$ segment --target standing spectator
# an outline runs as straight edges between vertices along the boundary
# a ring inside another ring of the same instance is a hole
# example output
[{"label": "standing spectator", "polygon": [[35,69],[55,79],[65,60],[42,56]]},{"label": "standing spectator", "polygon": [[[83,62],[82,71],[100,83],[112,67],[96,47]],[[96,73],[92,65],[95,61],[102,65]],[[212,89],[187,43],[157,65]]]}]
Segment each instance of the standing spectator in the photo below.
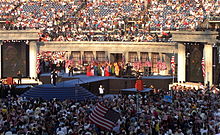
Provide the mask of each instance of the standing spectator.
[{"label": "standing spectator", "polygon": [[22,79],[22,74],[20,70],[19,70],[17,74],[18,78],[18,84],[21,84],[22,82],[21,83]]}]

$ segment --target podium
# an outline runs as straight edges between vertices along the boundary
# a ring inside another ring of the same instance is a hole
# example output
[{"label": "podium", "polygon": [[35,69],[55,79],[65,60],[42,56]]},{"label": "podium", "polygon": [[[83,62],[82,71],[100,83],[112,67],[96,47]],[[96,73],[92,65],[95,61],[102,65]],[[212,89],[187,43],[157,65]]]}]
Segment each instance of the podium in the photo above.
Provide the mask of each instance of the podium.
[{"label": "podium", "polygon": [[8,85],[10,85],[14,84],[13,77],[7,77],[7,80],[6,81]]}]

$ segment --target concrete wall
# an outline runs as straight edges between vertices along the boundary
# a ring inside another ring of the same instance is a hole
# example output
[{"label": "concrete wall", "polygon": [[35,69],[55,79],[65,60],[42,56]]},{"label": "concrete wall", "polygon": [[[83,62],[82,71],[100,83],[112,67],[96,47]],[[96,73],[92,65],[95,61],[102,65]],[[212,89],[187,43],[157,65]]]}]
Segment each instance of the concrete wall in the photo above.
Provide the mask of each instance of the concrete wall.
[{"label": "concrete wall", "polygon": [[133,52],[148,52],[173,53],[173,52],[177,53],[177,49],[175,47],[176,43],[172,43],[146,42],[76,42],[78,41],[68,42],[57,41],[53,42],[44,42],[43,45],[40,46],[40,51],[103,51],[113,53]]},{"label": "concrete wall", "polygon": [[38,33],[40,33],[40,30],[0,30],[0,40],[35,40],[35,41],[39,39]]},{"label": "concrete wall", "polygon": [[218,32],[210,31],[174,31],[176,32],[171,32],[173,37],[172,36],[172,41],[181,42],[200,42],[211,43],[215,43],[217,42],[216,37],[218,36]]}]

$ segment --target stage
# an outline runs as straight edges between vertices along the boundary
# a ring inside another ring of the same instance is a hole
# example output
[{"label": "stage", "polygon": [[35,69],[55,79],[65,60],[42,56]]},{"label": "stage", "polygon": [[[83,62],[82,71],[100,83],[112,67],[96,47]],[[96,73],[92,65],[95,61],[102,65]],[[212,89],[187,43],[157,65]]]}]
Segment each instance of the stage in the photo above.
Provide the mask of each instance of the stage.
[{"label": "stage", "polygon": [[[99,93],[98,89],[101,84],[104,88],[104,93],[107,94],[120,94],[122,89],[134,89],[136,78],[126,78],[111,76],[105,77],[107,76],[87,76],[83,74],[81,75],[76,75],[69,77],[68,74],[59,74],[58,81],[55,87],[54,85],[53,85],[49,83],[50,81],[50,75],[48,72],[47,74],[43,74],[40,76],[40,80],[44,83],[43,85],[39,85],[35,87],[31,88],[26,92],[22,94],[23,97],[27,97],[48,99],[57,98],[62,100],[67,99],[84,100],[92,98],[96,98]],[[173,82],[172,81],[173,77],[171,76],[143,76],[142,79],[144,83],[144,87],[147,89],[143,92],[147,92],[149,91],[149,87],[152,86],[155,88],[160,89],[169,89],[169,84]]]},{"label": "stage", "polygon": [[[109,76],[108,77],[104,76],[92,76],[80,75],[68,76],[68,74],[64,73],[63,74],[59,74],[58,80],[57,87],[71,87],[75,85],[76,84],[78,84],[86,88],[92,92],[96,94],[98,94],[98,89],[101,84],[105,87],[105,92],[109,94],[118,94],[121,89],[135,88],[134,87],[136,79],[136,78],[133,77],[133,78]],[[169,88],[169,84],[172,83],[173,76],[144,76],[142,77],[145,87],[148,88],[151,86],[158,89],[167,89]],[[42,81],[42,83],[48,86],[51,86],[50,81],[50,74],[48,73],[46,74],[42,74],[40,77],[40,81]]]}]

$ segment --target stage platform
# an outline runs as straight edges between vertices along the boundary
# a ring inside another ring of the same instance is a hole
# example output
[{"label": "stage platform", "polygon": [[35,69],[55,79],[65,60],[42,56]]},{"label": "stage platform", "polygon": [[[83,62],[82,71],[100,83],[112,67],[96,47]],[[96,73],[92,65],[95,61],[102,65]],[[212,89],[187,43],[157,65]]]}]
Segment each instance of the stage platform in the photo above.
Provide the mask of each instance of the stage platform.
[{"label": "stage platform", "polygon": [[[105,86],[106,92],[109,94],[118,94],[121,89],[134,88],[136,78],[127,78],[111,76],[105,77],[107,76],[91,76],[81,75],[67,76],[69,75],[64,73],[59,75],[58,80],[57,87],[71,87],[75,85],[76,84],[78,84],[97,94],[98,94],[98,89],[101,84],[104,86]],[[173,76],[144,76],[142,77],[145,87],[148,88],[152,85],[153,86],[156,88],[161,89],[167,89],[169,88],[169,84],[172,83]],[[43,74],[40,76],[40,80],[44,83],[45,86],[52,86],[50,83],[50,73],[46,73],[48,74]]]},{"label": "stage platform", "polygon": [[[50,75],[49,73],[47,74],[43,74],[40,76],[40,80],[45,83],[45,84],[34,87],[29,90],[22,95],[22,96],[31,97],[40,97],[46,99],[56,98],[64,100],[65,99],[86,100],[84,99],[95,98],[98,94],[99,96],[99,92],[98,90],[100,85],[103,85],[105,94],[117,94],[121,93],[121,90],[126,89],[130,89],[134,90],[135,82],[136,82],[136,78],[126,78],[111,76],[107,77],[103,76],[92,76],[80,75],[76,75],[69,77],[68,74],[59,74],[59,78],[56,86],[55,86],[46,82],[50,82]],[[145,88],[148,88],[153,85],[155,88],[162,89],[168,89],[169,84],[172,82],[172,76],[143,76],[142,79],[144,83]],[[149,91],[149,89],[144,89],[145,92]],[[64,80],[66,81],[61,81]]]}]

